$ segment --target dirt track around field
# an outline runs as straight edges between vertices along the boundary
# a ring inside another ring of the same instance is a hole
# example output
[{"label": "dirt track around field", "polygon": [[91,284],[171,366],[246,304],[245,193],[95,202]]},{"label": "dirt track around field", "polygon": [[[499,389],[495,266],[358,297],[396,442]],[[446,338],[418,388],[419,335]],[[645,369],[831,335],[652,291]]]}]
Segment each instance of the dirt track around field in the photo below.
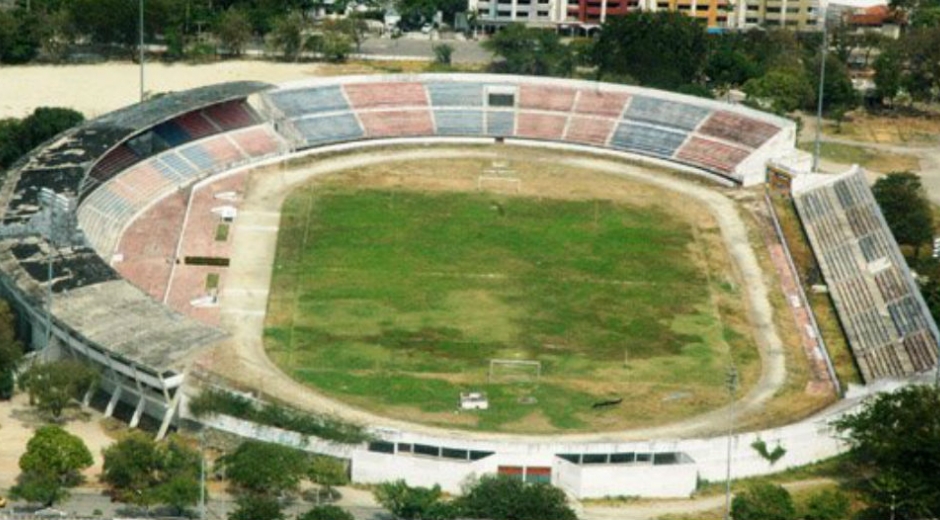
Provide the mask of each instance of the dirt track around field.
[{"label": "dirt track around field", "polygon": [[[205,359],[206,368],[240,384],[302,409],[330,413],[347,420],[370,426],[413,431],[431,435],[490,440],[544,440],[544,437],[446,429],[404,422],[374,415],[323,396],[286,375],[267,357],[262,338],[279,222],[279,208],[292,189],[318,176],[378,164],[429,159],[501,159],[495,149],[422,148],[418,149],[368,151],[363,153],[321,159],[309,165],[294,167],[275,167],[252,175],[234,230],[232,265],[228,274],[228,284],[221,294],[222,326],[232,333],[232,338]],[[768,300],[767,282],[748,239],[748,231],[733,201],[710,186],[619,161],[556,153],[551,159],[578,169],[595,171],[646,183],[696,199],[707,207],[718,223],[723,239],[743,283],[752,325],[762,359],[762,371],[758,382],[735,404],[741,415],[759,411],[783,385],[786,375],[783,346],[774,326],[772,308]],[[622,432],[554,434],[552,440],[577,442],[695,437],[718,432],[723,428],[727,411],[721,408],[668,425]]]}]

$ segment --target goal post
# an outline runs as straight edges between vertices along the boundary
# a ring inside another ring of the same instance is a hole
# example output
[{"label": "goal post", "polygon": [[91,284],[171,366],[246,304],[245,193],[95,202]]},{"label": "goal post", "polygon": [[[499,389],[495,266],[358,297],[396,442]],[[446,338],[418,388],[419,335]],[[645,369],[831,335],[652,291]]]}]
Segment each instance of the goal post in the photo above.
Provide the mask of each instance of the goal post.
[{"label": "goal post", "polygon": [[541,374],[541,362],[533,360],[490,359],[487,379],[488,383],[499,383],[503,382],[514,383],[536,383],[540,380]]}]

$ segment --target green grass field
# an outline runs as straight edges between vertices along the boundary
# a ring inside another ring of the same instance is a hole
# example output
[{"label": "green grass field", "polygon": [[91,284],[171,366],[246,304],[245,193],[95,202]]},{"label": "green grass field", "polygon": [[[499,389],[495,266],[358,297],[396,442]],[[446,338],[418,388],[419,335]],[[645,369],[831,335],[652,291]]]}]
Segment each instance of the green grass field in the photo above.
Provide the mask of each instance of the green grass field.
[{"label": "green grass field", "polygon": [[[663,422],[721,405],[726,398],[722,385],[731,343],[748,344],[743,332],[724,322],[713,292],[737,299],[733,284],[713,282],[693,225],[658,209],[641,209],[608,201],[543,200],[473,193],[422,193],[398,190],[309,187],[295,191],[284,203],[264,338],[270,357],[289,374],[327,394],[378,413],[427,423],[484,430],[539,432],[609,429]],[[541,361],[543,377],[537,382],[487,382],[488,361],[493,358]],[[455,413],[459,391],[484,390],[490,398],[489,411]],[[594,402],[623,396],[622,406],[593,411]],[[742,363],[758,363],[755,353]]]}]

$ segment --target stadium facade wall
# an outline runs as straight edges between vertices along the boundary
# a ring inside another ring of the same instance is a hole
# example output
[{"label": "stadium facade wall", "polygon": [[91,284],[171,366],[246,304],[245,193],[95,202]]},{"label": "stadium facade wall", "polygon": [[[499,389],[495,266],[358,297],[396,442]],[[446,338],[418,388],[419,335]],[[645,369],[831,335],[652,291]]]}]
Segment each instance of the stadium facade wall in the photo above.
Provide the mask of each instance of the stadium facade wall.
[{"label": "stadium facade wall", "polygon": [[[214,415],[198,419],[205,426],[247,438],[282,444],[306,451],[350,460],[353,481],[369,485],[402,478],[410,485],[428,486],[437,484],[450,493],[459,493],[466,482],[481,475],[498,473],[501,467],[551,468],[551,483],[580,499],[614,496],[664,497],[687,497],[694,491],[699,480],[723,481],[726,473],[728,437],[720,434],[699,439],[594,442],[558,441],[551,438],[521,437],[517,440],[477,440],[455,433],[448,437],[424,435],[412,432],[383,430],[372,432],[384,442],[394,445],[396,453],[371,452],[368,445],[343,445],[226,416]],[[845,414],[859,410],[866,400],[881,392],[894,390],[907,383],[885,381],[866,387],[850,387],[845,400],[818,415],[783,427],[734,434],[731,446],[732,478],[765,475],[808,464],[843,453],[848,447],[838,436],[831,423]],[[576,463],[558,455],[581,454],[585,461],[589,455],[613,453],[679,453],[686,457],[679,463],[662,465],[602,463]],[[455,450],[472,450],[493,453],[474,462],[397,452],[397,446],[402,444],[446,447]],[[762,441],[770,452],[780,445],[787,452],[773,463],[763,457],[753,445]]]}]

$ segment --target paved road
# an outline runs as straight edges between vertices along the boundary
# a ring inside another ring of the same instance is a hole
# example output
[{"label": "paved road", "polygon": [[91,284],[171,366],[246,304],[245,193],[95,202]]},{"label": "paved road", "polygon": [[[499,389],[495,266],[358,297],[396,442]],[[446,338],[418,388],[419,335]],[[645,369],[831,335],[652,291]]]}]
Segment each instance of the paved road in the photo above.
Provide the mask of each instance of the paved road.
[{"label": "paved road", "polygon": [[[832,136],[822,135],[821,141],[831,143],[853,146],[897,154],[913,156],[919,160],[919,168],[917,172],[921,177],[929,198],[935,204],[940,205],[940,143],[905,144],[905,145],[860,141]],[[801,134],[800,142],[811,142],[814,137],[815,121],[811,118],[805,118],[806,126]],[[830,161],[822,160],[820,170],[833,173],[844,171],[849,166]]]},{"label": "paved road", "polygon": [[[665,515],[691,515],[719,509],[723,510],[725,498],[723,494],[719,494],[695,499],[675,500],[645,500],[616,507],[607,507],[601,506],[584,508],[580,518],[586,520],[652,520]],[[830,479],[811,479],[807,480],[783,484],[786,489],[792,492],[799,490],[811,489],[836,484]]]},{"label": "paved road", "polygon": [[[93,488],[81,488],[72,491],[69,499],[53,508],[59,511],[78,516],[99,516],[103,518],[128,517],[143,517],[143,511],[123,504],[113,502],[101,490]],[[340,488],[343,496],[336,504],[352,513],[357,520],[382,520],[388,518],[388,514],[372,500],[370,493],[351,488]],[[225,520],[230,513],[236,509],[234,497],[223,493],[210,495],[207,501],[206,520]],[[286,505],[284,509],[286,518],[293,518],[311,509],[314,504],[301,500],[294,500]],[[13,502],[4,511],[24,511],[27,505],[20,502]]]},{"label": "paved road", "polygon": [[434,55],[432,47],[438,44],[446,43],[454,48],[452,59],[454,63],[486,63],[492,59],[492,54],[482,48],[479,42],[473,41],[444,40],[434,41],[423,39],[398,38],[394,39],[380,38],[370,38],[363,43],[360,54],[366,58],[375,56],[432,59]]}]

